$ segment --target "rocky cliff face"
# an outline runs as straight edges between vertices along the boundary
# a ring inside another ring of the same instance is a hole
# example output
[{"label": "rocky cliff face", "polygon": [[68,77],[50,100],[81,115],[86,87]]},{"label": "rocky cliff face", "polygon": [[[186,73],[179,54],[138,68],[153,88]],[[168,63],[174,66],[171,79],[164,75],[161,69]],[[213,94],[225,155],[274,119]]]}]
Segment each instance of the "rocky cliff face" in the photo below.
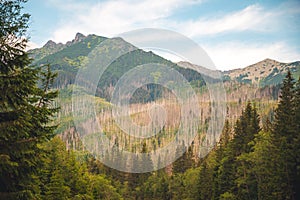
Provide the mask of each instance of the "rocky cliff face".
[{"label": "rocky cliff face", "polygon": [[80,33],[78,33],[74,36],[76,37],[71,41],[68,41],[66,44],[66,46],[70,46],[71,45],[79,42],[86,38],[86,36]]}]

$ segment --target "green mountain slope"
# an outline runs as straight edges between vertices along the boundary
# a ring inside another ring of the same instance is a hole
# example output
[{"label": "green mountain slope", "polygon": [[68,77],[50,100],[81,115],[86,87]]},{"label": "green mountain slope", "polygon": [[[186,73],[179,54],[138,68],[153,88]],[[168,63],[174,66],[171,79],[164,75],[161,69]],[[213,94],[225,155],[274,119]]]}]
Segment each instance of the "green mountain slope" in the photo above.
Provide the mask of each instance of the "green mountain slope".
[{"label": "green mountain slope", "polygon": [[[31,55],[34,59],[34,64],[39,65],[50,63],[52,70],[58,72],[58,77],[56,80],[55,87],[59,88],[63,88],[70,84],[74,83],[78,69],[86,64],[89,60],[88,56],[90,52],[102,42],[106,40],[107,38],[99,36],[93,35],[84,36],[78,33],[73,41],[56,48],[57,44],[51,49],[52,51],[49,50],[49,44],[39,49],[31,50]],[[201,75],[193,70],[180,67],[176,64],[157,55],[151,52],[146,52],[140,49],[137,49],[122,56],[115,60],[104,72],[99,82],[96,95],[104,98],[110,101],[111,89],[115,85],[122,75],[137,66],[149,63],[154,63],[163,64],[175,69],[180,73],[190,82],[196,87],[206,85]],[[149,96],[154,96],[153,94],[154,90],[159,90],[157,85],[155,86],[151,85],[139,90],[146,90],[142,92],[149,93]],[[122,39],[120,39],[118,48],[122,47],[122,45],[136,48]],[[151,100],[151,97],[147,99],[143,99],[144,102]],[[47,44],[51,43],[53,42],[49,42]]]}]

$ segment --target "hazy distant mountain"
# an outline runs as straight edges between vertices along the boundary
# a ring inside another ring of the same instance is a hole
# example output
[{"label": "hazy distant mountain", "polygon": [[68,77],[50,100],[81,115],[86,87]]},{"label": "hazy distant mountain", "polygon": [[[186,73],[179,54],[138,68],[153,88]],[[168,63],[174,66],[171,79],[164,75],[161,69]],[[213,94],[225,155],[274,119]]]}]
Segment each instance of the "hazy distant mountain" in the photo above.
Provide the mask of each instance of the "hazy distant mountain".
[{"label": "hazy distant mountain", "polygon": [[293,73],[295,78],[299,77],[300,73],[300,63],[299,61],[288,63],[282,63],[275,60],[270,59],[266,59],[257,63],[241,69],[236,69],[228,71],[223,72],[224,78],[226,80],[230,80],[237,81],[243,83],[247,83],[258,84],[259,86],[274,85],[280,84],[285,76],[288,70],[288,69]]},{"label": "hazy distant mountain", "polygon": [[[270,85],[277,85],[281,83],[286,74],[289,68],[292,73],[296,79],[300,76],[300,61],[293,62],[289,63],[282,63],[275,60],[266,59],[255,64],[239,69],[235,69],[223,72],[219,71],[223,76],[223,81],[234,81],[239,83],[254,84],[258,85],[258,86],[262,87]],[[188,62],[177,62],[178,65],[184,68],[190,67],[194,68],[197,65],[192,64]],[[197,67],[202,70],[204,74],[208,74],[214,72],[202,67],[197,66]]]}]

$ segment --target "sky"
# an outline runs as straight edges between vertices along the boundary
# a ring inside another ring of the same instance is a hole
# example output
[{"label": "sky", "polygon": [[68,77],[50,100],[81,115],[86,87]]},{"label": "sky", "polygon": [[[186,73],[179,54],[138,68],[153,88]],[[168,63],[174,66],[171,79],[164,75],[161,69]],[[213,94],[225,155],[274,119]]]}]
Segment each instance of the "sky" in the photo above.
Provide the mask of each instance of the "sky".
[{"label": "sky", "polygon": [[[218,69],[226,70],[245,67],[267,58],[274,59],[281,62],[300,61],[300,0],[287,0],[283,1],[277,0],[232,0],[228,1],[218,0],[107,0],[29,0],[24,6],[24,12],[31,14],[28,34],[30,38],[30,48],[42,47],[48,40],[64,43],[73,39],[78,31],[86,35],[93,34],[108,37],[113,37],[121,33],[141,28],[157,28],[175,31],[186,36],[194,41],[206,51]],[[165,54],[170,59],[178,62],[178,57]]]}]

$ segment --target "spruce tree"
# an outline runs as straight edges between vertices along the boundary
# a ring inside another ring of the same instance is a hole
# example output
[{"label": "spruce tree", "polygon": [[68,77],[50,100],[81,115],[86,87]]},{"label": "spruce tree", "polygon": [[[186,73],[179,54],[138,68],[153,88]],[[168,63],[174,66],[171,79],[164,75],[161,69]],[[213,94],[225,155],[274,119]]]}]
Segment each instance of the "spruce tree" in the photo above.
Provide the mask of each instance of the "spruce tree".
[{"label": "spruce tree", "polygon": [[255,178],[257,182],[257,200],[265,200],[282,199],[281,194],[285,192],[278,190],[276,181],[281,180],[280,175],[278,172],[278,167],[279,163],[277,157],[275,149],[275,145],[273,145],[271,136],[270,132],[263,131],[258,132],[260,133],[255,136],[254,143],[254,148],[253,146],[254,151],[250,153],[248,159],[253,165],[252,171],[255,175]]},{"label": "spruce tree", "polygon": [[248,154],[253,151],[253,143],[255,135],[259,133],[260,129],[259,123],[260,119],[255,106],[255,104],[253,107],[249,101],[245,109],[245,110],[240,118],[240,123],[237,123],[235,130],[235,136],[233,140],[233,143],[235,147],[235,152],[239,152],[236,158],[236,177],[235,181],[236,187],[236,197],[239,199],[247,199],[251,200],[253,199],[257,199],[257,183],[252,170],[252,163],[248,159]]},{"label": "spruce tree", "polygon": [[63,177],[60,170],[56,169],[52,172],[50,179],[50,183],[47,186],[47,188],[45,196],[43,198],[47,200],[63,200],[68,199],[68,198],[70,195],[70,189],[69,187],[65,185]]},{"label": "spruce tree", "polygon": [[234,130],[234,137],[228,144],[224,150],[222,159],[217,174],[217,185],[216,192],[215,196],[220,195],[220,197],[227,193],[236,197],[239,199],[255,199],[256,189],[256,181],[253,182],[253,174],[251,171],[251,166],[249,162],[245,158],[244,160],[244,155],[253,151],[253,144],[254,136],[260,131],[259,122],[259,116],[257,113],[256,108],[252,106],[250,102],[248,102],[246,108],[242,111],[242,115],[240,117],[237,121]]},{"label": "spruce tree", "polygon": [[194,166],[195,165],[193,159],[193,144],[187,148],[186,147],[183,140],[182,145],[177,146],[176,151],[176,156],[180,156],[179,157],[173,164],[172,172],[175,173],[183,173],[188,169]]},{"label": "spruce tree", "polygon": [[[273,132],[274,137],[279,138],[286,141],[287,143],[291,143],[293,136],[294,138],[295,127],[295,123],[294,116],[295,112],[293,108],[294,108],[293,99],[295,95],[294,86],[295,83],[290,71],[288,71],[288,72],[285,79],[283,80],[283,84],[281,88],[281,93],[279,97],[280,98],[278,106],[275,112],[275,118]],[[277,139],[277,145],[279,146],[281,145],[281,141]]]},{"label": "spruce tree", "polygon": [[[220,169],[222,162],[223,157],[225,157],[225,150],[229,142],[229,140],[231,133],[231,129],[228,118],[226,119],[220,139],[219,143],[216,149],[215,163],[216,163],[214,170],[214,187],[213,193],[214,191],[214,198],[217,199],[219,198],[221,190],[220,182],[218,182],[222,180],[218,177],[219,175]],[[224,160],[223,162],[225,162]]]},{"label": "spruce tree", "polygon": [[198,186],[199,190],[199,199],[201,200],[212,199],[213,197],[213,185],[214,187],[213,180],[213,169],[209,166],[208,162],[209,158],[205,158],[207,159],[202,163],[200,167],[199,178]]},{"label": "spruce tree", "polygon": [[248,144],[254,139],[254,135],[258,133],[260,131],[259,122],[260,121],[256,108],[252,106],[250,102],[248,102],[246,107],[239,119],[238,121],[237,119],[236,125],[234,131],[234,137],[232,141],[232,144],[235,151],[237,157],[243,153],[247,153],[251,151],[251,144]]},{"label": "spruce tree", "polygon": [[[36,181],[35,175],[39,168],[40,157],[44,154],[39,145],[53,136],[54,127],[48,125],[57,109],[52,108],[52,100],[57,96],[57,92],[49,92],[54,76],[48,68],[45,72],[38,68],[29,67],[31,61],[25,51],[27,40],[24,39],[27,27],[29,16],[28,14],[22,14],[22,3],[27,2],[24,0],[6,0],[0,2],[0,103],[0,199],[31,199],[39,193]],[[37,85],[40,80],[40,87]]]},{"label": "spruce tree", "polygon": [[276,188],[281,199],[295,199],[297,188],[296,189],[297,169],[297,159],[298,155],[295,154],[299,151],[294,148],[300,145],[296,142],[296,138],[299,137],[300,132],[297,132],[297,129],[299,121],[296,121],[296,101],[295,103],[296,96],[295,87],[294,89],[295,83],[290,71],[288,71],[281,88],[281,93],[279,97],[279,101],[278,106],[275,112],[275,119],[273,127],[272,134],[273,143],[276,148],[275,158],[279,166],[276,173],[279,175],[280,179],[276,180],[275,184],[277,184]]},{"label": "spruce tree", "polygon": [[294,108],[295,115],[294,119],[295,123],[295,135],[296,133],[294,140],[294,148],[295,162],[296,177],[294,180],[294,186],[296,194],[295,195],[296,199],[300,199],[300,191],[296,188],[300,188],[300,76],[297,82],[295,89]]}]

